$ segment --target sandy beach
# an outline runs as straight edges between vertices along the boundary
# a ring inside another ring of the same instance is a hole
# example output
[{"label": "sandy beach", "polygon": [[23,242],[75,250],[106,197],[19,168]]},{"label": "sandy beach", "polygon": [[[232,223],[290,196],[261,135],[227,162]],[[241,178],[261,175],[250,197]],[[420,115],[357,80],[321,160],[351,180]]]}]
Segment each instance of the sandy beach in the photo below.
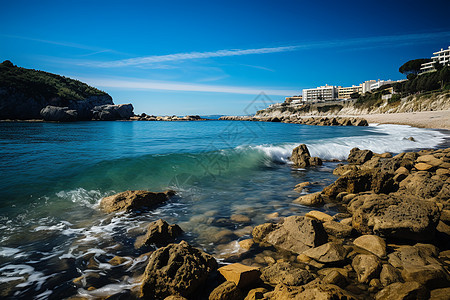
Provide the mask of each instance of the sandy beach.
[{"label": "sandy beach", "polygon": [[432,111],[418,112],[404,113],[382,114],[371,114],[359,115],[356,117],[361,117],[366,119],[370,123],[395,124],[409,125],[411,126],[424,128],[445,129],[450,130],[450,110],[446,110],[442,111]]}]

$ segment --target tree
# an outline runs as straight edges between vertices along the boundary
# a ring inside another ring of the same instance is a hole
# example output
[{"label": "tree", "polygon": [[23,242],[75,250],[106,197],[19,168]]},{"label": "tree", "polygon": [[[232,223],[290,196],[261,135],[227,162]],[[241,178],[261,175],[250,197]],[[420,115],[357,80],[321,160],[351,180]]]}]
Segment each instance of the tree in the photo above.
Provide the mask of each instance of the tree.
[{"label": "tree", "polygon": [[418,74],[423,63],[426,63],[431,61],[431,59],[413,59],[415,60],[411,60],[405,63],[399,68],[399,72],[406,75],[411,74]]},{"label": "tree", "polygon": [[438,70],[438,72],[442,70],[444,66],[438,61],[437,61],[433,64],[433,68],[434,67],[437,72]]},{"label": "tree", "polygon": [[407,75],[407,79],[409,80],[413,80],[419,75],[411,73]]},{"label": "tree", "polygon": [[356,92],[355,92],[351,94],[350,93],[350,98],[353,99],[358,99],[360,97],[360,93]]}]

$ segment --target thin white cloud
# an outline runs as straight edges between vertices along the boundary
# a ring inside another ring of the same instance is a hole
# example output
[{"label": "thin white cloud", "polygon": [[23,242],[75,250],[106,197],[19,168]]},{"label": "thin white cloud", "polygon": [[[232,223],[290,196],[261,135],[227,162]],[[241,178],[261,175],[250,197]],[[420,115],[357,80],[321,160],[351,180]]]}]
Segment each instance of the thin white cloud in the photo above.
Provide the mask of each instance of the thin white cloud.
[{"label": "thin white cloud", "polygon": [[87,78],[78,78],[81,80],[91,85],[102,88],[114,88],[138,90],[154,90],[177,91],[200,92],[225,93],[257,95],[262,92],[266,93],[268,95],[284,96],[289,95],[298,94],[298,90],[291,90],[267,88],[233,86],[217,85],[210,85],[180,82],[166,81],[159,81],[132,79]]},{"label": "thin white cloud", "polygon": [[150,67],[163,63],[184,61],[198,59],[251,55],[287,52],[311,49],[320,49],[344,47],[351,47],[364,46],[368,48],[373,48],[382,47],[388,44],[396,46],[413,42],[428,42],[434,39],[440,39],[450,37],[450,32],[439,32],[410,34],[370,37],[339,40],[330,40],[306,43],[288,46],[270,47],[247,49],[228,49],[204,52],[195,52],[179,53],[163,55],[156,55],[109,61],[71,61],[82,66],[106,68],[127,67],[132,66],[139,67],[146,66]]},{"label": "thin white cloud", "polygon": [[239,49],[221,50],[209,52],[198,52],[180,53],[164,55],[157,55],[112,61],[104,62],[96,62],[86,63],[100,67],[108,68],[113,67],[120,67],[145,65],[166,62],[180,61],[198,59],[221,57],[238,56],[256,54],[262,54],[292,51],[296,50],[297,46],[283,46],[279,47],[250,49]]}]

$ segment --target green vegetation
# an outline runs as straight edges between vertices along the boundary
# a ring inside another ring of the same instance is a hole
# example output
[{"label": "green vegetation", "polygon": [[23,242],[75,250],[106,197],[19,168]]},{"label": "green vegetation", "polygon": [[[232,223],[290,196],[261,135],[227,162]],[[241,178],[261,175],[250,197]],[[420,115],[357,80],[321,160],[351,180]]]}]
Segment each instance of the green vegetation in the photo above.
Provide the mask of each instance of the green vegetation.
[{"label": "green vegetation", "polygon": [[413,59],[415,60],[411,60],[405,63],[399,68],[399,72],[406,75],[413,74],[417,75],[419,72],[422,64],[425,63],[432,61],[430,60],[432,59]]},{"label": "green vegetation", "polygon": [[401,94],[403,98],[411,94],[422,93],[432,91],[436,91],[450,89],[450,66],[447,66],[440,68],[440,71],[431,72],[422,74],[407,80],[408,81],[401,82],[394,84],[394,91]]},{"label": "green vegetation", "polygon": [[0,64],[0,88],[6,88],[33,98],[38,97],[43,97],[47,99],[58,97],[64,100],[81,100],[91,96],[106,95],[106,93],[79,81],[47,72],[23,68],[14,65],[9,61],[7,60]]}]

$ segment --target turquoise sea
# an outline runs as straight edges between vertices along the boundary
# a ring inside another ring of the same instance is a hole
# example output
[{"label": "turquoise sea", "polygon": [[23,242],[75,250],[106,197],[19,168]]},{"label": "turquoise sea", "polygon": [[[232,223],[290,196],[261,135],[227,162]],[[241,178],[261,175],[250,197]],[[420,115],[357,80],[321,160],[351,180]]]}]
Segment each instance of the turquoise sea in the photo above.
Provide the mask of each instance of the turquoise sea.
[{"label": "turquoise sea", "polygon": [[[145,256],[140,256],[155,248],[134,249],[135,238],[144,233],[149,222],[162,218],[171,223],[178,223],[185,232],[181,238],[226,262],[227,255],[237,251],[237,241],[250,237],[251,226],[266,222],[270,213],[280,217],[304,213],[310,209],[291,202],[301,194],[293,190],[296,184],[306,181],[313,183],[305,193],[318,191],[336,179],[332,172],[338,161],[346,158],[351,148],[369,149],[381,153],[387,151],[397,153],[410,149],[437,147],[445,140],[446,134],[435,130],[421,129],[398,125],[372,125],[368,127],[328,127],[278,123],[222,121],[170,122],[83,122],[63,124],[54,123],[0,122],[0,298],[23,299],[59,299],[77,295],[88,297],[99,297],[123,292],[138,285],[138,276],[145,267]],[[154,211],[138,214],[127,213],[105,214],[97,208],[102,197],[126,190],[138,189],[157,191],[173,189],[178,195]],[[306,169],[294,169],[288,159],[293,148],[302,143],[306,143],[312,155],[327,160],[323,166]],[[128,263],[118,266],[107,263],[116,255],[124,257]],[[237,214],[247,216],[249,220],[242,222],[231,221],[230,217]],[[322,210],[336,213],[336,208],[326,205]],[[95,290],[89,291],[88,286],[95,286]]]}]

